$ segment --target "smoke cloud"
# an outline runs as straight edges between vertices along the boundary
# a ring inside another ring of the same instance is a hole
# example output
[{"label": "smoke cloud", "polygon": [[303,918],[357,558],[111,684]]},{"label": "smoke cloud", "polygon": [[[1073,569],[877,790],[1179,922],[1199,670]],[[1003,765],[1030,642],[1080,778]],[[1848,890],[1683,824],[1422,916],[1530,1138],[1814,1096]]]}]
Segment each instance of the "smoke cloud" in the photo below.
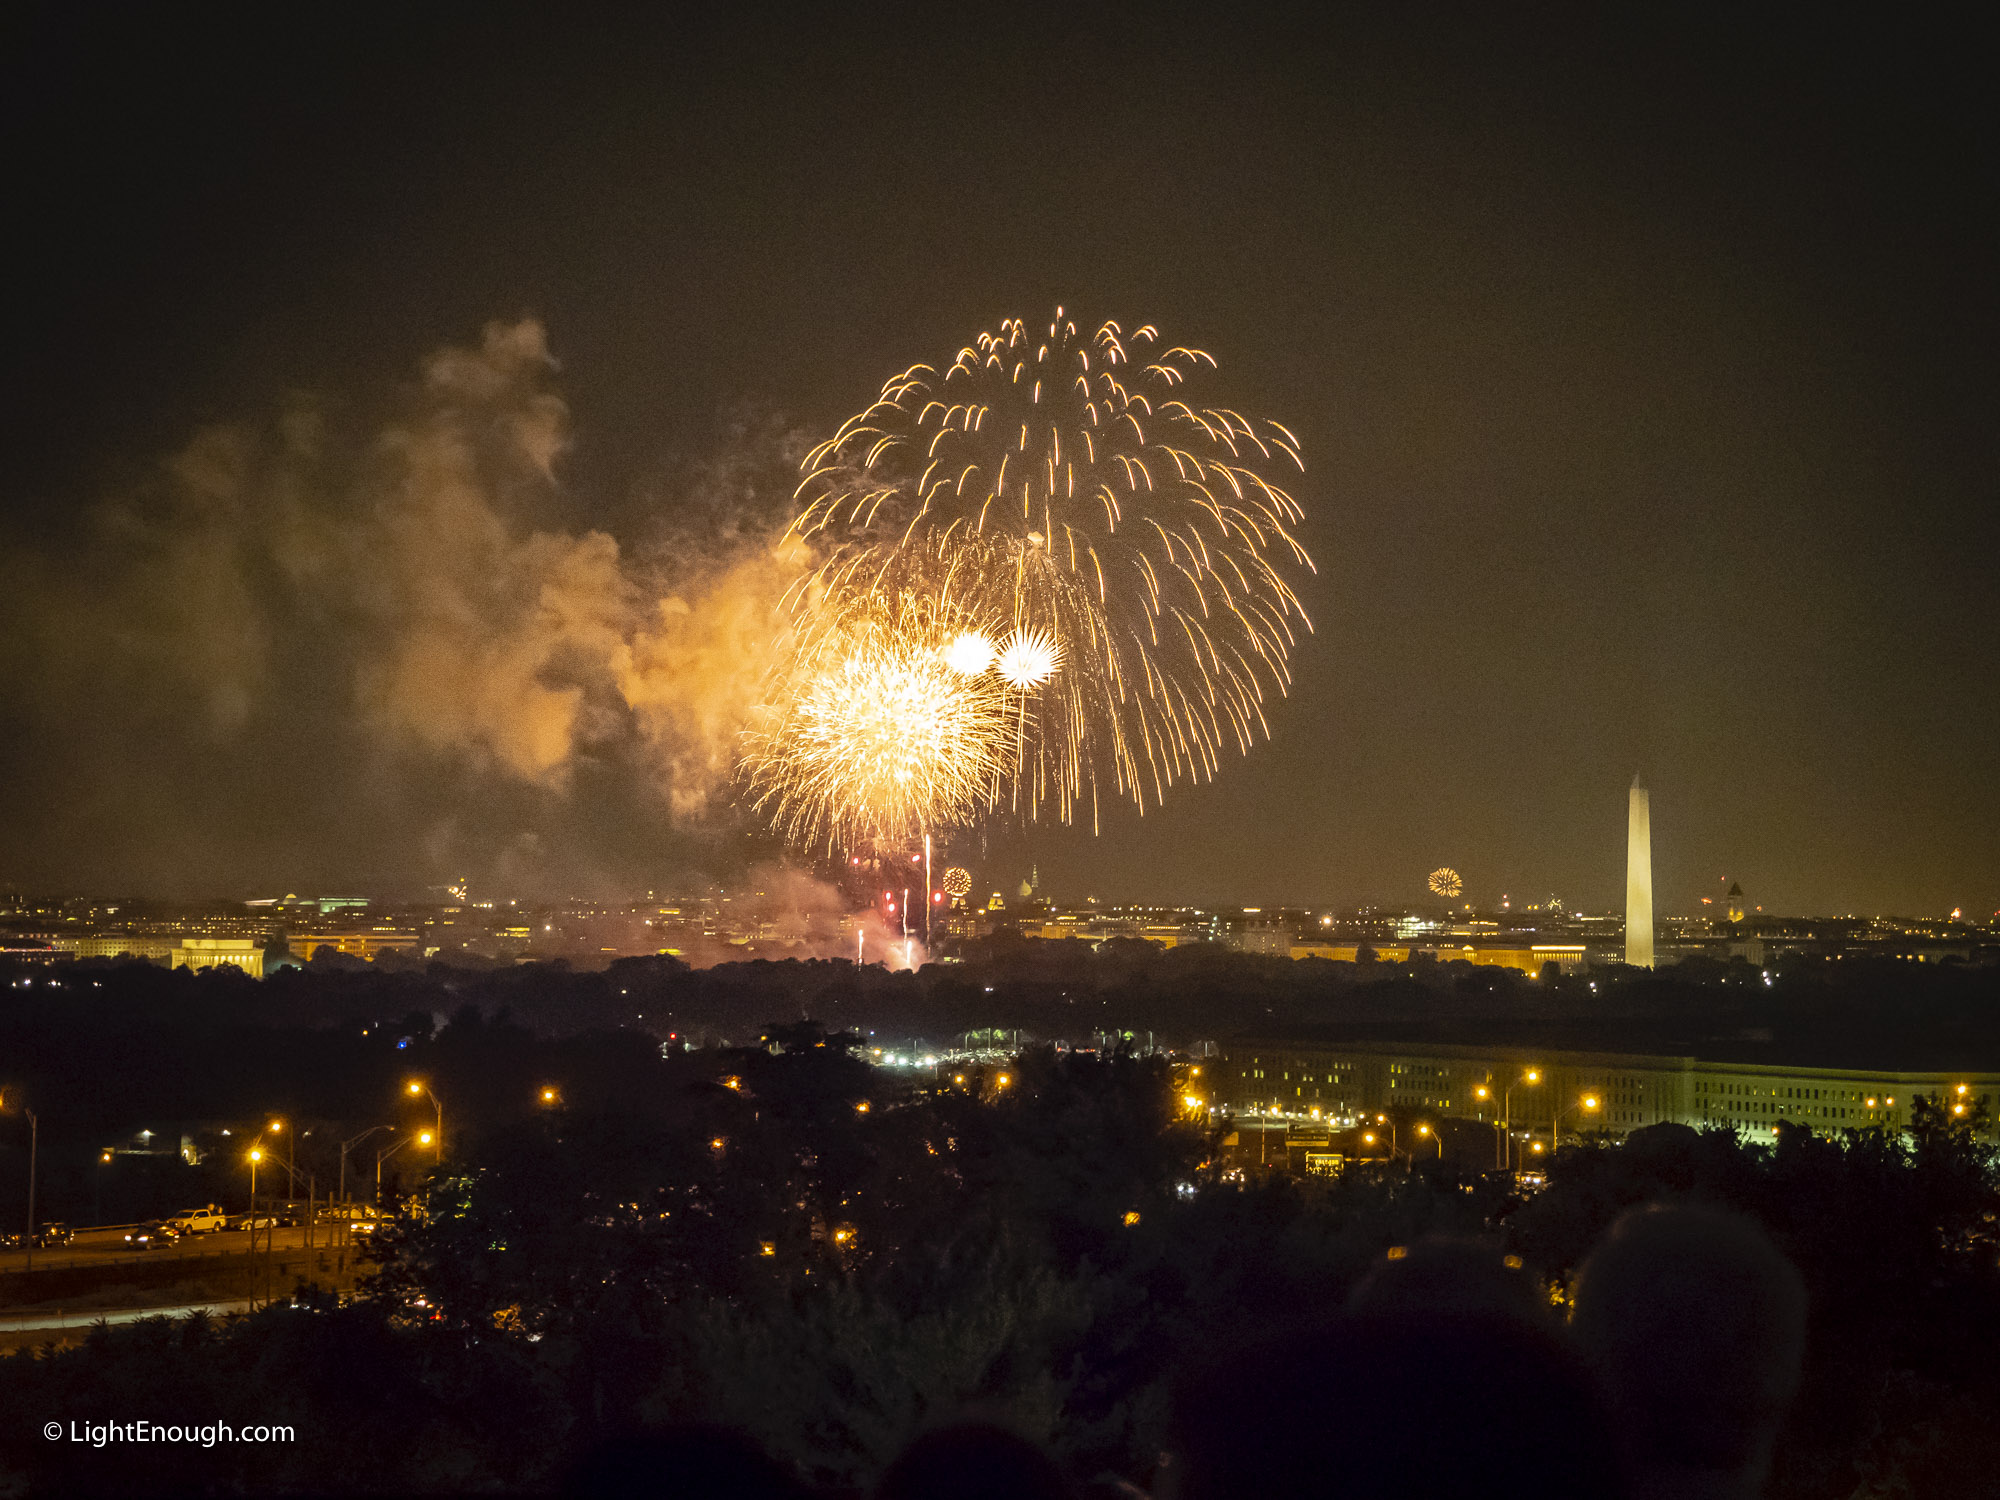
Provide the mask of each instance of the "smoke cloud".
[{"label": "smoke cloud", "polygon": [[[0,724],[12,768],[43,783],[45,814],[13,876],[101,869],[120,845],[209,828],[192,861],[212,882],[286,878],[288,869],[360,850],[379,867],[444,874],[467,859],[501,860],[591,834],[573,824],[696,835],[730,826],[733,748],[784,637],[778,603],[809,557],[767,514],[736,514],[727,495],[695,494],[677,509],[705,526],[703,545],[634,557],[608,532],[561,525],[574,502],[560,479],[572,425],[541,324],[490,324],[477,347],[438,351],[372,429],[326,401],[293,399],[274,421],[204,430],[145,482],[88,510],[72,536],[0,560],[0,668],[18,689]],[[66,830],[106,860],[45,858]],[[776,462],[767,452],[734,456],[706,473]],[[332,819],[371,821],[365,836]]]}]

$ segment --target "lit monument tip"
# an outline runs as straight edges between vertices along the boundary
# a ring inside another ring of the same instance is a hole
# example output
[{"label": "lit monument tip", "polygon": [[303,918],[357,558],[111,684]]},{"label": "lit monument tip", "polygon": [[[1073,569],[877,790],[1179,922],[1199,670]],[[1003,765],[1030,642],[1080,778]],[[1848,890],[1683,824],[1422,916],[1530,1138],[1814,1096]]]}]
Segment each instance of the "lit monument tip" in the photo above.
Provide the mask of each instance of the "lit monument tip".
[{"label": "lit monument tip", "polygon": [[1629,794],[1627,900],[1625,934],[1625,962],[1629,965],[1650,968],[1654,965],[1653,907],[1651,870],[1649,796],[1636,773]]}]

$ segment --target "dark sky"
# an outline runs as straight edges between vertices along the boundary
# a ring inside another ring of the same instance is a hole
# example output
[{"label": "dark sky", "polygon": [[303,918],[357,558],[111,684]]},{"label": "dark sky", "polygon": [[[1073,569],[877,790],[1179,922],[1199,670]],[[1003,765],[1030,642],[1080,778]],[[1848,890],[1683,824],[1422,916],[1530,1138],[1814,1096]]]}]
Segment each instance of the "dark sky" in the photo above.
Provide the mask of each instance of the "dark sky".
[{"label": "dark sky", "polygon": [[[472,757],[358,730],[349,647],[403,607],[367,604],[394,537],[307,609],[248,540],[290,493],[283,462],[229,488],[227,520],[187,500],[189,443],[221,423],[273,443],[305,403],[339,436],[404,422],[421,361],[527,316],[545,327],[571,442],[552,486],[494,482],[508,524],[568,537],[603,528],[633,557],[713,523],[711,489],[762,431],[825,432],[896,371],[1017,313],[1146,321],[1217,354],[1232,405],[1281,418],[1304,439],[1314,637],[1266,747],[1150,816],[990,845],[981,883],[1032,857],[1056,895],[1256,901],[1414,901],[1434,865],[1456,865],[1475,899],[1619,901],[1625,790],[1636,771],[1652,786],[1657,888],[1672,911],[1736,878],[1767,911],[1985,913],[2000,907],[2000,611],[1995,611],[1996,155],[1985,46],[1935,21],[1671,8],[1616,29],[1587,9],[1395,8],[1396,14],[981,8],[945,28],[938,7],[793,20],[580,19],[576,7],[431,6],[300,19],[291,8],[64,7],[16,12],[5,47],[11,244],[7,648],[0,652],[0,882],[226,894],[344,886],[410,890],[466,868],[499,887],[621,889],[743,857],[727,819],[677,817],[643,774],[600,755],[554,790]],[[333,516],[366,482],[330,462],[307,509]],[[249,634],[260,644],[247,687],[203,694]]]}]

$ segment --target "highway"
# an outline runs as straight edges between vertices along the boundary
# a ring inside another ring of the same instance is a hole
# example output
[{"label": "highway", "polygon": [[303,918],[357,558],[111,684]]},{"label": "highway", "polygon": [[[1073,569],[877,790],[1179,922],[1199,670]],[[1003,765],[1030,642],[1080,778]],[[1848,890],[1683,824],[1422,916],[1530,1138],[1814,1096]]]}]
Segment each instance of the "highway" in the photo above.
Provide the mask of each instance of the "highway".
[{"label": "highway", "polygon": [[0,1347],[19,1344],[25,1335],[45,1336],[52,1332],[72,1333],[85,1330],[99,1322],[116,1325],[136,1322],[155,1317],[181,1318],[198,1311],[218,1317],[249,1312],[258,1304],[248,1299],[239,1299],[138,1308],[49,1310],[41,1309],[20,1313],[0,1313]]},{"label": "highway", "polygon": [[[253,1235],[248,1230],[228,1230],[184,1237],[172,1245],[152,1250],[137,1250],[125,1240],[126,1226],[107,1229],[79,1230],[72,1244],[33,1252],[32,1261],[35,1272],[68,1267],[108,1265],[124,1261],[147,1262],[250,1253]],[[254,1249],[262,1255],[274,1233],[277,1252],[303,1250],[307,1245],[307,1229],[302,1227],[256,1232]],[[313,1227],[313,1248],[338,1249],[345,1235],[340,1225],[322,1224]],[[25,1249],[0,1252],[0,1276],[27,1270],[29,1254]]]}]

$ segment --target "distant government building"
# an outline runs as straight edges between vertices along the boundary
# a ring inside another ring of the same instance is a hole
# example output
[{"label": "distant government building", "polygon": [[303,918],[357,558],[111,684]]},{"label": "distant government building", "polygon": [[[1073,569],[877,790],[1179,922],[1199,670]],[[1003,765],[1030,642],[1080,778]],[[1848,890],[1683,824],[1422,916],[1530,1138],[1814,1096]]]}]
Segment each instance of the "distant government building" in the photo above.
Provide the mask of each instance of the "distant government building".
[{"label": "distant government building", "polygon": [[1997,1073],[1868,1071],[1712,1061],[1689,1057],[1441,1045],[1406,1047],[1376,1042],[1339,1043],[1250,1036],[1225,1042],[1213,1066],[1212,1102],[1240,1124],[1301,1130],[1349,1128],[1381,1113],[1415,1125],[1427,1117],[1498,1124],[1510,1090],[1514,1130],[1547,1143],[1553,1112],[1564,1138],[1599,1130],[1617,1136],[1657,1123],[1733,1128],[1751,1142],[1771,1143],[1782,1120],[1825,1132],[1873,1126],[1907,1128],[1912,1100],[1920,1094],[1971,1114],[1980,1103],[1989,1107],[1988,1139],[1996,1137],[1990,1114],[2000,1085]]}]

